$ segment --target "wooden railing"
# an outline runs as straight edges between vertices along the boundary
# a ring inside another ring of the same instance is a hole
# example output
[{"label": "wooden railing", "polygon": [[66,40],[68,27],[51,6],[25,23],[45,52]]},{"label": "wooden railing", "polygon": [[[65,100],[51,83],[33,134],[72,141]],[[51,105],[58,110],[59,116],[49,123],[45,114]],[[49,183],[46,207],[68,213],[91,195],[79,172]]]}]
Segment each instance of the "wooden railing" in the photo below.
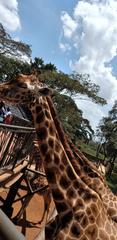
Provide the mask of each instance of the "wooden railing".
[{"label": "wooden railing", "polygon": [[34,128],[17,126],[12,125],[0,124],[0,168],[6,167],[7,166],[11,166],[12,170],[18,162],[28,154],[30,153],[33,147],[33,141],[35,137],[35,132]]}]

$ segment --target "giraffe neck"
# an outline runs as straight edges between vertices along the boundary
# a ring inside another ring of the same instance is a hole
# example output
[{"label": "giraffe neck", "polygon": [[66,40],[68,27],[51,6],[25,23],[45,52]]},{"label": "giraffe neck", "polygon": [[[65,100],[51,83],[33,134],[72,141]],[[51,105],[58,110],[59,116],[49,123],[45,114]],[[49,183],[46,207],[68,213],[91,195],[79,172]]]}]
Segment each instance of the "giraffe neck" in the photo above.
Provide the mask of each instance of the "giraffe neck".
[{"label": "giraffe neck", "polygon": [[[117,199],[113,194],[107,185],[103,177],[98,170],[91,161],[88,160],[74,145],[69,138],[64,132],[60,122],[58,119],[56,109],[55,111],[54,105],[50,97],[47,98],[47,99],[51,112],[60,140],[61,141],[68,156],[76,172],[80,177],[83,182],[89,187],[99,194],[99,196],[103,199],[104,205],[105,205],[110,216],[116,223],[117,221]],[[113,200],[113,204],[112,202]]]},{"label": "giraffe neck", "polygon": [[60,140],[61,141],[68,156],[72,164],[75,169],[76,173],[81,176],[85,174],[82,173],[84,172],[87,177],[88,175],[90,179],[95,178],[97,178],[101,180],[99,181],[103,181],[103,178],[100,173],[92,163],[77,149],[68,137],[64,132],[64,131],[59,120],[58,120],[56,111],[53,104],[52,100],[48,97],[47,99],[51,112],[57,130]]},{"label": "giraffe neck", "polygon": [[[67,156],[61,143],[58,137],[56,130],[47,102],[40,98],[38,102],[38,100],[33,104],[32,104],[30,108],[34,119],[34,123],[36,130],[39,146],[40,153],[42,158],[48,182],[50,186],[55,204],[58,212],[60,214],[66,213],[72,210],[72,205],[73,205],[72,201],[68,201],[68,188],[70,187],[73,180],[77,180],[77,175]],[[74,192],[74,189],[71,190]],[[69,218],[71,217],[70,215]]]}]

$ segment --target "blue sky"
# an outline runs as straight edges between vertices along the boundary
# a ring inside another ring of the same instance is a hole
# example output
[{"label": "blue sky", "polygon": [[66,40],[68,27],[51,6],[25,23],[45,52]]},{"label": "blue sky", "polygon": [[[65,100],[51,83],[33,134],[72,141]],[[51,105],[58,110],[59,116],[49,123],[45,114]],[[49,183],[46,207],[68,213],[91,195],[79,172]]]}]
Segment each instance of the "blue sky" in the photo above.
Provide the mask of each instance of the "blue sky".
[{"label": "blue sky", "polygon": [[46,64],[50,62],[56,65],[57,69],[67,73],[72,73],[72,71],[80,73],[88,73],[92,82],[100,86],[100,90],[99,94],[107,100],[108,104],[103,107],[93,103],[87,99],[87,101],[80,100],[81,95],[76,99],[77,106],[83,110],[84,117],[90,120],[92,127],[95,128],[101,118],[107,114],[117,98],[117,19],[117,0],[39,0],[0,0],[0,20],[6,29],[14,39],[18,39],[31,45],[32,53],[32,58],[37,57],[42,57]]},{"label": "blue sky", "polygon": [[65,55],[61,50],[60,52],[59,43],[62,33],[62,23],[60,19],[61,13],[61,11],[65,11],[66,10],[71,14],[72,14],[73,9],[77,1],[67,0],[64,1],[60,0],[28,0],[22,1],[23,0],[19,1],[19,13],[21,24],[21,30],[14,33],[16,37],[18,35],[21,40],[31,45],[32,51],[32,57],[41,57],[43,58],[45,62],[51,62],[55,64],[59,70],[61,70],[65,72],[71,72],[70,68],[69,67],[69,54]]}]

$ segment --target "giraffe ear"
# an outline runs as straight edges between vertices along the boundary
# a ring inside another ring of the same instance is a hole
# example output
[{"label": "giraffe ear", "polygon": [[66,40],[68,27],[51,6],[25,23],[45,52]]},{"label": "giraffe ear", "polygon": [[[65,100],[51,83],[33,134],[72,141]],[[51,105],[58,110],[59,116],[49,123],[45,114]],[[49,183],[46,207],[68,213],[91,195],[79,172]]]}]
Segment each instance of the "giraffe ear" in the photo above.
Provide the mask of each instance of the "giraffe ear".
[{"label": "giraffe ear", "polygon": [[43,87],[39,89],[39,92],[41,96],[49,96],[53,94],[53,90],[47,87]]}]

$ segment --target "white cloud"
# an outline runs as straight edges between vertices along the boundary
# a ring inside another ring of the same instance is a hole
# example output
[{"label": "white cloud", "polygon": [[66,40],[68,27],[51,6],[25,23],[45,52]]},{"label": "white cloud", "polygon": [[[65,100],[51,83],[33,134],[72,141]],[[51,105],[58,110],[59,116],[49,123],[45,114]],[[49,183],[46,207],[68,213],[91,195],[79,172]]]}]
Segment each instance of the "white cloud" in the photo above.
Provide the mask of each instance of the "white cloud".
[{"label": "white cloud", "polygon": [[14,31],[21,28],[20,19],[19,20],[18,9],[18,1],[16,0],[0,0],[0,21],[3,25],[6,28],[11,31]]},{"label": "white cloud", "polygon": [[[108,101],[109,105],[103,108],[96,105],[92,105],[92,111],[90,108],[91,105],[87,102],[80,102],[80,106],[84,111],[84,115],[88,118],[90,117],[91,122],[94,126],[94,123],[105,114],[106,114],[116,98],[117,92],[117,81],[116,77],[112,75],[112,67],[109,63],[117,54],[117,0],[80,0],[75,7],[73,12],[73,16],[71,16],[66,12],[62,13],[61,19],[63,26],[63,35],[62,39],[65,43],[70,45],[72,49],[75,49],[76,55],[76,59],[70,59],[70,65],[71,69],[77,72],[82,73],[89,73],[92,81],[101,86],[100,95]],[[65,33],[70,29],[70,35]],[[71,20],[67,21],[66,22],[66,18]],[[90,112],[93,111],[93,114]],[[74,26],[72,29],[72,25]]]},{"label": "white cloud", "polygon": [[82,100],[78,99],[80,100],[76,100],[76,103],[79,109],[83,109],[82,110],[84,113],[84,117],[88,119],[90,122],[93,129],[95,130],[101,118],[103,117],[104,113],[106,113],[108,111],[108,107],[106,107],[106,111],[105,109],[103,113],[102,110],[102,108],[104,107],[100,106],[97,107],[97,104],[92,103],[89,99],[89,101]]},{"label": "white cloud", "polygon": [[64,52],[69,51],[71,50],[71,46],[69,44],[60,42],[59,44],[59,48]]},{"label": "white cloud", "polygon": [[77,22],[74,21],[67,13],[63,11],[61,15],[61,19],[63,23],[63,28],[65,37],[70,38],[71,38],[73,34],[77,27]]}]

